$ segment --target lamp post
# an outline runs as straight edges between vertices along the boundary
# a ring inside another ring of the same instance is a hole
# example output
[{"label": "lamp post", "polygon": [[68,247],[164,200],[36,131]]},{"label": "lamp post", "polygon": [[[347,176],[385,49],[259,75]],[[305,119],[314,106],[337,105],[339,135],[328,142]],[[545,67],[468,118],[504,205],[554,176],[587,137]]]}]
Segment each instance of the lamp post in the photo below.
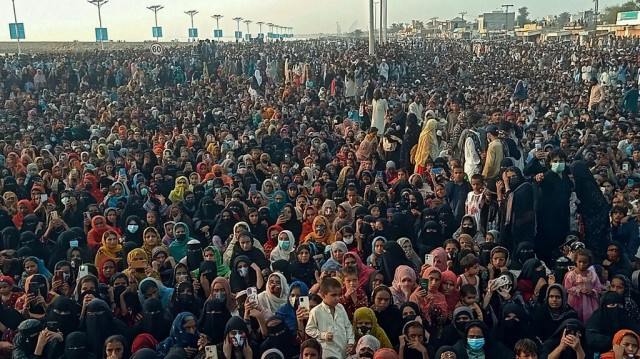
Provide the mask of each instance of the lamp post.
[{"label": "lamp post", "polygon": [[[194,15],[195,15],[199,13],[197,10],[188,10],[190,11],[185,11],[185,14],[189,15],[191,19],[191,29],[194,29],[194,19],[193,21]],[[194,39],[195,41],[195,37],[194,35]]]},{"label": "lamp post", "polygon": [[[236,17],[232,19],[237,22],[237,30],[239,33],[240,29],[240,21],[244,20],[243,19],[242,17]],[[236,36],[236,42],[238,42],[238,38]]]},{"label": "lamp post", "polygon": [[[146,7],[150,10],[154,12],[155,22],[155,27],[158,28],[158,22],[157,15],[158,11],[164,8],[164,6],[160,5],[156,5],[152,6]],[[156,41],[159,41],[159,36],[156,36]],[[159,35],[157,32],[156,35]]]},{"label": "lamp post", "polygon": [[[97,6],[98,12],[99,21],[100,35],[101,50],[104,50],[103,37],[102,30],[103,32],[101,17],[101,6],[107,3],[109,1],[107,0],[88,0],[88,2],[96,6]],[[15,12],[15,5],[14,7],[14,14]]]},{"label": "lamp post", "polygon": [[269,23],[267,24],[269,28],[269,33],[271,33],[273,37],[273,29],[274,25],[273,23]]},{"label": "lamp post", "polygon": [[250,34],[250,25],[253,21],[247,19],[243,21],[246,25],[247,27],[247,34]]},{"label": "lamp post", "polygon": [[369,55],[372,56],[375,54],[375,17],[374,0],[369,0]]},{"label": "lamp post", "polygon": [[223,17],[223,15],[214,15],[210,17],[214,18],[216,21],[216,29],[219,30],[219,19]]},{"label": "lamp post", "polygon": [[263,26],[264,22],[260,21],[256,23],[259,25],[259,34],[263,33],[262,32],[262,24]]}]

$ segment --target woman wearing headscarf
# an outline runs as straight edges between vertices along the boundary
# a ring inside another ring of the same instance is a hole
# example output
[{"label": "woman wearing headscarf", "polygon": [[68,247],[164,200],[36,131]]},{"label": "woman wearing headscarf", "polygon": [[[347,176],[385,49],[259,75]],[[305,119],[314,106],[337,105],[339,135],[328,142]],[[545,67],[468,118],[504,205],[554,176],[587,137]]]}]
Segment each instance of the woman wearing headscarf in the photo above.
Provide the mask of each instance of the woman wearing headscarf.
[{"label": "woman wearing headscarf", "polygon": [[294,279],[302,282],[309,286],[313,286],[316,282],[316,271],[319,271],[318,265],[313,257],[313,253],[311,252],[311,248],[309,244],[300,244],[296,249],[296,259],[291,264],[291,268]]},{"label": "woman wearing headscarf", "polygon": [[120,263],[122,259],[122,246],[119,242],[117,233],[112,230],[108,230],[103,233],[102,246],[98,250],[96,254],[94,264],[95,262],[96,267],[100,270],[103,259],[112,259],[116,264],[116,269]]},{"label": "woman wearing headscarf", "polygon": [[226,300],[216,298],[214,299],[209,299],[205,302],[203,315],[201,317],[198,322],[198,328],[201,332],[209,337],[211,341],[211,343],[218,346],[222,344],[224,339],[224,327],[221,323],[226,323],[230,320],[232,316],[226,305]]},{"label": "woman wearing headscarf", "polygon": [[[46,310],[50,304],[58,295],[51,293],[49,283],[46,277],[41,274],[33,274],[26,278],[24,284],[25,294],[16,300],[15,309],[21,312],[25,318],[29,318],[41,320],[46,314]],[[37,287],[37,297],[31,300],[28,298],[32,297],[35,291]]]},{"label": "woman wearing headscarf", "polygon": [[393,241],[387,241],[384,245],[384,252],[381,257],[380,269],[385,278],[385,284],[391,284],[394,278],[396,270],[399,266],[403,265],[411,267],[412,263],[407,259],[405,253],[397,242]]},{"label": "woman wearing headscarf", "polygon": [[189,235],[190,231],[188,225],[183,222],[178,222],[173,226],[173,231],[175,240],[169,245],[169,249],[173,258],[177,261],[179,261],[186,256],[186,251],[188,242],[192,239]]},{"label": "woman wearing headscarf", "polygon": [[118,267],[116,262],[113,258],[105,257],[101,261],[97,266],[98,274],[98,279],[100,283],[108,285],[116,272],[118,271]]},{"label": "woman wearing headscarf", "polygon": [[398,345],[399,341],[398,339],[402,331],[401,314],[400,310],[393,303],[393,296],[391,290],[387,286],[382,284],[373,289],[372,296],[372,305],[369,307],[373,310],[379,325],[384,331],[393,346]]},{"label": "woman wearing headscarf", "polygon": [[78,329],[80,323],[79,318],[79,306],[70,299],[64,296],[57,296],[48,307],[44,321],[49,329],[60,331],[66,339],[71,332]]},{"label": "woman wearing headscarf", "polygon": [[259,266],[251,261],[249,257],[242,255],[236,257],[233,263],[232,270],[229,281],[232,292],[237,293],[250,287],[254,287],[261,289],[264,285],[264,280]]},{"label": "woman wearing headscarf", "polygon": [[279,233],[283,231],[283,228],[279,225],[275,224],[268,228],[266,233],[267,237],[267,241],[265,243],[263,247],[263,251],[266,257],[270,259],[271,251],[278,246],[278,237]]},{"label": "woman wearing headscarf", "polygon": [[592,252],[596,261],[605,258],[607,242],[601,239],[608,238],[610,229],[610,218],[609,214],[610,206],[586,163],[582,161],[574,161],[570,166],[574,181],[574,190],[579,201],[577,207],[578,212],[581,216],[585,234],[584,243]]},{"label": "woman wearing headscarf", "polygon": [[446,318],[448,313],[448,308],[445,296],[440,292],[440,288],[442,277],[442,273],[437,267],[428,267],[422,274],[422,279],[428,279],[428,286],[427,290],[424,290],[418,285],[410,297],[411,301],[419,304],[422,313],[425,320],[425,328],[431,332],[433,329],[428,328],[436,328],[441,326]]},{"label": "woman wearing headscarf", "polygon": [[278,234],[277,247],[272,250],[269,259],[271,263],[280,260],[286,260],[288,263],[294,259],[295,245],[295,239],[294,235],[291,231],[287,230],[283,230]]},{"label": "woman wearing headscarf", "polygon": [[167,308],[174,291],[174,288],[167,288],[162,285],[159,281],[153,278],[146,278],[139,283],[138,288],[138,296],[141,303],[143,303],[148,299],[153,297],[160,299],[162,304],[163,308]]},{"label": "woman wearing headscarf", "polygon": [[266,290],[258,295],[258,306],[265,309],[271,314],[266,316],[268,317],[276,313],[280,307],[286,303],[289,297],[289,286],[285,277],[280,273],[271,273],[267,279],[267,286]]},{"label": "woman wearing headscarf", "polygon": [[156,351],[159,359],[167,356],[171,348],[175,346],[179,346],[185,349],[196,349],[196,353],[200,347],[208,344],[208,340],[204,337],[201,338],[197,327],[196,318],[191,312],[182,312],[177,315],[173,321],[169,337],[158,344]]},{"label": "woman wearing headscarf", "polygon": [[[417,234],[417,249],[420,254],[428,253],[434,249],[438,247],[442,247],[444,240],[441,227],[435,219],[425,220]],[[431,209],[426,209],[422,212],[424,217],[425,212],[431,212]]]},{"label": "woman wearing headscarf", "polygon": [[630,330],[623,329],[619,331],[615,334],[613,339],[612,344],[614,348],[620,348],[623,350],[615,349],[600,355],[600,359],[606,359],[627,358],[636,359],[640,357],[638,350],[638,345],[640,345],[640,336],[634,332]]},{"label": "woman wearing headscarf", "polygon": [[158,342],[165,339],[169,334],[171,327],[171,321],[165,318],[165,310],[164,310],[160,299],[152,297],[144,301],[142,318],[135,323],[134,327],[134,331],[137,336],[143,333],[152,335]]},{"label": "woman wearing headscarf", "polygon": [[58,359],[97,359],[96,355],[90,352],[86,344],[87,342],[87,337],[85,333],[80,331],[75,331],[66,336],[64,343],[64,354]]},{"label": "woman wearing headscarf", "polygon": [[625,329],[629,329],[635,332],[640,332],[640,326],[628,317],[624,307],[625,298],[616,292],[606,292],[601,296],[600,306],[586,322],[587,340],[590,348],[595,352],[604,353],[612,349],[612,341],[615,334],[620,330]]},{"label": "woman wearing headscarf", "polygon": [[511,250],[520,243],[526,241],[533,241],[535,237],[535,227],[534,192],[532,184],[527,182],[518,167],[509,167],[504,171],[502,181],[504,188],[504,192],[498,190],[498,199],[501,203],[499,227],[501,232],[502,244],[507,248]]},{"label": "woman wearing headscarf", "polygon": [[231,258],[232,263],[238,256],[245,256],[249,258],[251,262],[256,264],[263,270],[268,268],[269,264],[262,250],[253,245],[258,242],[253,237],[248,231],[244,231],[239,235],[239,239],[236,243],[233,248],[233,254]]},{"label": "woman wearing headscarf", "polygon": [[301,241],[302,243],[313,242],[319,245],[324,245],[322,246],[331,245],[335,241],[335,237],[334,233],[330,230],[330,226],[329,222],[326,217],[322,216],[316,216],[313,222],[313,231],[306,237]]},{"label": "woman wearing headscarf", "polygon": [[322,267],[333,268],[338,268],[338,270],[342,270],[342,264],[344,259],[344,255],[347,251],[347,247],[345,243],[341,241],[337,241],[332,243],[330,247],[330,258],[324,263]]},{"label": "woman wearing headscarf", "polygon": [[383,329],[378,325],[375,313],[370,308],[362,307],[354,311],[353,326],[356,341],[359,341],[363,336],[370,335],[376,338],[380,342],[380,346],[386,348],[392,348],[391,342]]},{"label": "woman wearing headscarf", "polygon": [[517,304],[513,303],[508,303],[502,308],[502,312],[498,319],[498,323],[495,329],[495,339],[509,348],[514,348],[516,342],[521,339],[527,338],[531,339],[528,328],[529,328],[529,318],[524,308]]},{"label": "woman wearing headscarf", "polygon": [[91,228],[87,234],[87,243],[92,252],[96,253],[102,244],[103,237],[105,232],[110,231],[115,231],[114,228],[107,225],[107,221],[105,217],[99,215],[91,218]]},{"label": "woman wearing headscarf", "polygon": [[270,216],[273,221],[277,220],[280,215],[281,215],[285,205],[288,203],[287,193],[281,190],[276,190],[273,195],[273,201],[270,201],[268,207],[270,212]]},{"label": "woman wearing headscarf", "polygon": [[451,323],[445,326],[442,333],[440,340],[440,344],[445,345],[453,345],[463,337],[466,326],[468,322],[474,319],[473,310],[466,306],[461,306],[454,309],[452,317]]},{"label": "woman wearing headscarf", "polygon": [[175,183],[175,187],[170,193],[168,197],[171,202],[176,205],[180,204],[184,198],[185,191],[190,190],[189,180],[185,176],[181,176],[176,178]]},{"label": "woman wearing headscarf", "polygon": [[405,265],[399,265],[396,269],[391,287],[390,288],[392,292],[393,296],[393,302],[395,306],[399,307],[403,304],[408,301],[416,286],[416,274],[414,270],[410,267]]},{"label": "woman wearing headscarf", "polygon": [[[593,358],[595,350],[590,347],[590,343],[589,335],[582,322],[577,319],[568,319],[561,323],[557,330],[543,343],[540,355],[541,358],[548,358],[550,357],[560,359],[572,359]],[[568,326],[577,332],[572,335],[566,333]],[[611,347],[611,341],[607,344]]]},{"label": "woman wearing headscarf", "polygon": [[[220,277],[228,278],[231,270],[230,270],[229,266],[223,263],[222,256],[219,249],[215,246],[209,246],[204,249],[203,253],[206,260],[215,261],[217,268],[217,275]],[[214,258],[208,256],[208,252],[214,252]]]},{"label": "woman wearing headscarf", "polygon": [[[141,281],[147,278],[152,278],[160,281],[160,275],[148,264],[149,260],[146,253],[143,249],[139,248],[135,248],[127,254],[127,262],[128,268],[124,269],[123,272],[128,278],[133,279],[137,286]],[[137,267],[135,268],[132,266],[135,261],[144,261],[147,263],[146,267]]]},{"label": "woman wearing headscarf", "polygon": [[262,184],[260,194],[265,198],[271,203],[273,200],[276,191],[274,182],[270,179],[265,179]]},{"label": "woman wearing headscarf", "polygon": [[13,216],[12,220],[17,229],[22,229],[23,225],[24,218],[28,215],[34,213],[31,203],[29,200],[24,199],[17,202],[17,213]]},{"label": "woman wearing headscarf", "polygon": [[425,172],[427,159],[431,158],[432,160],[438,157],[438,143],[436,134],[438,123],[436,119],[429,119],[425,124],[421,132],[420,133],[416,149],[414,154],[412,163],[415,163],[415,167],[414,172],[421,175]]},{"label": "woman wearing headscarf", "polygon": [[542,299],[539,293],[544,293],[546,285],[547,285],[545,268],[540,260],[536,258],[531,258],[525,262],[517,279],[517,288],[523,297],[526,304],[533,300],[535,304]]},{"label": "woman wearing headscarf", "polygon": [[259,352],[262,352],[262,358],[271,358],[268,353],[275,348],[282,353],[281,359],[294,358],[300,356],[300,351],[299,346],[296,342],[296,338],[294,334],[289,331],[283,317],[275,315],[266,320],[267,337],[260,346]]},{"label": "woman wearing headscarf", "polygon": [[[14,346],[12,354],[12,358],[19,359],[25,359],[45,357],[52,357],[59,343],[64,340],[61,333],[53,332],[49,332],[38,320],[32,319],[27,319],[18,325],[18,332],[13,342]],[[39,339],[41,335],[45,337],[42,344]],[[44,334],[40,333],[45,330]]]},{"label": "woman wearing headscarf", "polygon": [[623,275],[619,274],[612,277],[610,283],[609,290],[614,291],[623,296],[625,300],[624,307],[628,317],[633,321],[640,324],[640,310],[638,307],[638,300],[640,295],[636,292],[632,284],[630,279]]},{"label": "woman wearing headscarf", "polygon": [[454,350],[459,354],[458,359],[489,358],[508,358],[513,357],[513,351],[500,342],[493,340],[486,325],[482,322],[477,320],[473,320],[466,325],[463,337],[454,346]]},{"label": "woman wearing headscarf", "polygon": [[235,295],[232,291],[228,280],[222,277],[218,277],[213,280],[211,284],[211,288],[210,292],[209,299],[216,299],[214,298],[222,299],[225,301],[227,308],[232,315],[236,315],[238,312],[238,306]]},{"label": "woman wearing headscarf", "polygon": [[407,259],[412,263],[412,267],[415,271],[419,271],[422,265],[422,261],[419,255],[415,251],[413,247],[412,243],[410,239],[406,237],[398,238],[398,243],[403,250],[405,254]]},{"label": "woman wearing headscarf", "polygon": [[297,318],[297,312],[299,308],[299,302],[298,300],[300,296],[309,296],[309,288],[304,282],[296,281],[290,285],[289,290],[290,295],[287,301],[279,308],[275,314],[283,318],[288,328],[292,333],[297,335],[300,330],[304,331],[304,323],[301,318]]},{"label": "woman wearing headscarf", "polygon": [[418,124],[417,116],[413,113],[409,113],[407,116],[406,127],[402,143],[400,155],[400,161],[398,164],[398,168],[411,168],[410,156],[411,150],[414,146],[418,144],[419,139],[420,135],[420,128]]},{"label": "woman wearing headscarf", "polygon": [[80,329],[87,334],[87,350],[97,356],[102,356],[105,341],[109,336],[117,334],[123,335],[128,341],[132,339],[132,333],[125,323],[114,317],[107,303],[100,299],[95,298],[88,303],[86,308],[86,312],[81,318],[81,322]]}]

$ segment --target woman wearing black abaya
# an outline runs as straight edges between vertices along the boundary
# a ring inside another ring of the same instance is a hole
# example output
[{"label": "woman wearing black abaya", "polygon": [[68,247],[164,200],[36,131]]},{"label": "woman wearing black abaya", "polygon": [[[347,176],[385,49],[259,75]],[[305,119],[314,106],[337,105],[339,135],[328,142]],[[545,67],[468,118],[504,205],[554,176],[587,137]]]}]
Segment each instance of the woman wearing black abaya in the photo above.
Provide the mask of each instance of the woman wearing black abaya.
[{"label": "woman wearing black abaya", "polygon": [[605,258],[610,226],[609,213],[610,207],[604,195],[601,191],[598,184],[589,169],[588,165],[582,161],[574,161],[570,167],[574,182],[574,190],[579,201],[578,206],[578,212],[582,217],[582,221],[584,226],[585,240],[585,246],[591,250],[597,262]]},{"label": "woman wearing black abaya", "polygon": [[401,246],[397,242],[393,241],[387,241],[384,245],[384,249],[385,251],[382,255],[382,260],[380,264],[381,271],[385,279],[385,284],[389,286],[391,285],[394,278],[396,269],[401,265],[405,265],[411,268],[412,264],[407,258]]},{"label": "woman wearing black abaya", "polygon": [[20,247],[27,247],[31,249],[31,255],[36,257],[42,259],[44,263],[48,263],[50,252],[38,238],[34,232],[29,231],[23,232],[20,236]]},{"label": "woman wearing black abaya", "polygon": [[124,235],[124,241],[134,243],[139,247],[143,247],[143,234],[145,227],[140,217],[136,215],[132,215],[127,217],[126,221],[123,227],[121,228]]},{"label": "woman wearing black abaya", "polygon": [[1,249],[3,250],[12,249],[17,250],[20,245],[20,233],[18,229],[14,227],[7,227],[2,230],[2,245]]},{"label": "woman wearing black abaya", "polygon": [[221,299],[218,298],[214,299],[208,299],[204,305],[204,312],[199,321],[198,322],[198,327],[201,332],[209,337],[213,345],[220,345],[224,339],[224,333],[225,327],[220,323],[227,323],[232,316],[226,305],[226,299]]},{"label": "woman wearing black abaya", "polygon": [[514,348],[516,342],[521,339],[527,338],[531,339],[528,328],[529,328],[529,318],[523,307],[514,303],[506,303],[502,309],[501,315],[498,319],[498,324],[495,330],[495,339],[499,341],[507,347],[510,348]]},{"label": "woman wearing black abaya", "polygon": [[379,325],[384,331],[394,347],[399,344],[399,337],[402,333],[402,314],[398,308],[398,307],[393,304],[393,298],[391,290],[385,285],[379,285],[372,291],[372,302],[371,309],[373,310]]},{"label": "woman wearing black abaya", "polygon": [[65,342],[64,354],[58,359],[94,359],[97,357],[95,355],[88,351],[87,342],[87,337],[85,333],[80,331],[76,331],[71,333],[66,337]]},{"label": "woman wearing black abaya", "polygon": [[17,359],[44,358],[54,358],[55,356],[56,347],[63,341],[62,334],[52,332],[49,338],[44,346],[38,350],[39,335],[44,328],[40,321],[35,319],[27,319],[18,326],[18,333],[13,341],[14,347],[12,354],[12,358]]},{"label": "woman wearing black abaya", "polygon": [[499,226],[502,243],[507,249],[511,250],[521,242],[525,241],[529,241],[533,242],[534,238],[536,223],[534,205],[534,197],[533,186],[529,183],[527,183],[519,168],[515,167],[509,167],[504,171],[502,181],[498,183],[498,198],[500,205],[500,215]]},{"label": "woman wearing black abaya", "polygon": [[536,252],[541,260],[547,263],[551,263],[551,260],[556,257],[558,248],[564,243],[566,236],[570,230],[569,218],[570,220],[569,202],[573,188],[573,184],[569,177],[569,170],[565,167],[566,155],[562,149],[554,149],[549,154],[548,159],[549,169],[546,173],[536,175],[535,179],[540,189],[540,204],[538,208],[537,215]]},{"label": "woman wearing black abaya", "polygon": [[409,113],[406,118],[406,127],[403,138],[400,155],[400,161],[397,166],[397,168],[405,168],[410,169],[414,167],[410,162],[410,154],[411,150],[418,142],[421,129],[418,124],[417,116],[413,113]]},{"label": "woman wearing black abaya", "polygon": [[87,306],[85,315],[81,320],[81,324],[80,328],[87,334],[87,339],[86,343],[87,350],[97,356],[102,356],[105,339],[112,335],[119,334],[124,336],[130,343],[132,340],[131,330],[127,327],[125,323],[115,318],[114,317],[107,303],[100,299],[92,299]]},{"label": "woman wearing black abaya", "polygon": [[47,328],[61,332],[65,338],[72,332],[78,329],[80,323],[79,316],[79,311],[80,307],[70,299],[64,296],[59,296],[51,302],[46,311],[45,321]]},{"label": "woman wearing black abaya", "polygon": [[[590,334],[588,334],[582,322],[577,319],[568,319],[563,321],[554,333],[547,340],[543,342],[540,358],[547,359],[551,353],[559,349],[561,355],[554,357],[558,359],[570,359],[593,358],[593,351],[589,344]],[[578,329],[576,335],[579,339],[579,345],[577,345],[575,349],[567,345],[563,345],[563,337],[568,326]],[[583,352],[584,356],[577,356],[577,350]],[[611,345],[611,340],[608,344]]]},{"label": "woman wearing black abaya", "polygon": [[146,300],[143,305],[143,315],[141,319],[135,323],[134,330],[136,336],[142,333],[146,333],[151,335],[159,342],[167,338],[170,331],[172,322],[165,317],[165,312],[162,307],[162,302],[157,298],[153,297]]},{"label": "woman wearing black abaya", "polygon": [[595,352],[604,353],[612,350],[612,343],[615,333],[622,329],[627,329],[632,330],[636,333],[640,331],[640,327],[629,318],[624,308],[625,298],[616,292],[607,292],[602,295],[599,307],[587,321],[586,325],[587,333],[587,338],[590,348]]},{"label": "woman wearing black abaya", "polygon": [[417,244],[418,254],[422,257],[424,254],[429,253],[434,249],[443,246],[444,240],[442,236],[441,227],[435,220],[429,220],[425,222],[418,235]]}]

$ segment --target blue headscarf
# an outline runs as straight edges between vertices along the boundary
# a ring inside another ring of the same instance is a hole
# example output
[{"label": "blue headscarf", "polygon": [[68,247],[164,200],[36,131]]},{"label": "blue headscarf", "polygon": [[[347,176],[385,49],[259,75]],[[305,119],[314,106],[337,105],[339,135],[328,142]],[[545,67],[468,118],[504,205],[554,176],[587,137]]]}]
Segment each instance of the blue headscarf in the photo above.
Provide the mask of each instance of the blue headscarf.
[{"label": "blue headscarf", "polygon": [[144,303],[145,299],[144,295],[144,291],[148,290],[151,283],[154,283],[158,289],[158,294],[162,303],[162,308],[167,308],[174,290],[173,288],[168,288],[164,286],[157,280],[151,277],[147,277],[141,281],[138,285],[138,292],[139,298],[141,303]]},{"label": "blue headscarf", "polygon": [[200,335],[197,329],[195,333],[190,333],[185,330],[184,327],[185,322],[190,319],[197,321],[197,318],[191,312],[183,312],[178,314],[174,320],[171,328],[169,337],[159,343],[156,349],[159,358],[163,358],[166,357],[170,349],[176,346],[184,348],[198,348],[198,342]]},{"label": "blue headscarf", "polygon": [[52,277],[52,275],[47,269],[45,265],[43,260],[34,256],[30,256],[25,259],[24,262],[28,261],[32,261],[37,263],[38,267],[38,274],[42,275],[50,281]]},{"label": "blue headscarf", "polygon": [[[297,323],[296,308],[294,308],[288,299],[287,302],[278,309],[275,315],[283,317],[288,329],[295,333],[297,330]],[[308,287],[303,281],[295,281],[290,285],[289,294],[296,287],[300,288],[301,292],[301,296],[309,296],[309,291]]]},{"label": "blue headscarf", "polygon": [[[288,202],[287,195],[284,191],[280,190],[278,190],[273,193],[273,201],[271,201],[268,205],[268,207],[270,211],[270,216],[273,220],[277,219],[283,209]],[[275,202],[275,196],[279,194],[283,196],[283,200],[279,202]]]}]

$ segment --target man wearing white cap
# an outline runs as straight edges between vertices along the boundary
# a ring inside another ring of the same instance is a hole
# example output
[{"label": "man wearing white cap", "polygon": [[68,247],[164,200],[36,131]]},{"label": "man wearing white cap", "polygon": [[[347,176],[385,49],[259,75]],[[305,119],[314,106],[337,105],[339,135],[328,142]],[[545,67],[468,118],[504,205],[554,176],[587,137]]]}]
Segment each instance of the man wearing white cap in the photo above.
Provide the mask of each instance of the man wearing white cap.
[{"label": "man wearing white cap", "polygon": [[384,58],[382,61],[378,69],[380,77],[384,77],[384,80],[382,81],[386,81],[389,77],[389,66]]}]

